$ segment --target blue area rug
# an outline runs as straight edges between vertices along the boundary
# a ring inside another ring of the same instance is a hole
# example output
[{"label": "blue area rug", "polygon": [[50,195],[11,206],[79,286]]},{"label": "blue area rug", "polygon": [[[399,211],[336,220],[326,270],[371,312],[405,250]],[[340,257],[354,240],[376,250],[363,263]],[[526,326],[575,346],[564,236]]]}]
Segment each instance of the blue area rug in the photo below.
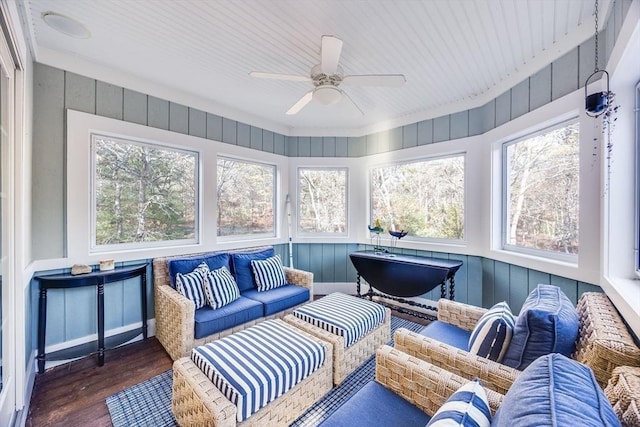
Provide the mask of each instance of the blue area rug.
[{"label": "blue area rug", "polygon": [[[122,391],[107,398],[106,403],[109,410],[114,427],[173,427],[177,425],[171,412],[171,400],[172,372],[169,370],[157,376]],[[340,386],[332,389],[326,396],[315,404],[290,425],[300,427],[316,426],[325,419],[369,381],[375,378],[375,357],[373,356],[347,378]],[[392,337],[396,329],[402,327],[415,331],[421,330],[424,326],[392,315],[391,324]]]}]

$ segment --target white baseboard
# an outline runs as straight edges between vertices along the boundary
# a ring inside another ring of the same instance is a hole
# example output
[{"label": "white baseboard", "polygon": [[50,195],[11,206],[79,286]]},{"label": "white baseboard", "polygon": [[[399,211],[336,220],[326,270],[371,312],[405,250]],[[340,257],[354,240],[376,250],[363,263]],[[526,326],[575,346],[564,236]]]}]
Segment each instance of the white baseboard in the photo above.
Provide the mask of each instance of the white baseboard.
[{"label": "white baseboard", "polygon": [[[58,351],[74,347],[80,345],[96,341],[98,337],[97,333],[44,347],[47,354]],[[141,328],[143,322],[137,322],[135,323],[112,329],[105,331],[105,338],[117,335]],[[47,369],[76,360],[87,356],[82,356],[77,358],[51,361],[45,361],[45,369]],[[147,320],[148,332],[148,337],[155,336],[156,328],[155,318]],[[141,333],[132,339],[117,346],[117,347],[142,340],[142,333]],[[33,359],[35,361],[35,355]]]},{"label": "white baseboard", "polygon": [[314,282],[313,286],[315,295],[327,295],[334,292],[339,292],[352,295],[355,295],[356,291],[356,283],[354,282],[348,283],[350,282]]}]

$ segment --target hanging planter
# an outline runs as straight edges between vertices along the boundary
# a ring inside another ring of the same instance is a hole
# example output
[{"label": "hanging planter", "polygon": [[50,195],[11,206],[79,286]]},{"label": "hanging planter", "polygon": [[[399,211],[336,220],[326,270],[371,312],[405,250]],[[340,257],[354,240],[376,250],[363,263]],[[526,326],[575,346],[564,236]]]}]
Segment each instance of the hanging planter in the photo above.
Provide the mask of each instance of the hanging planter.
[{"label": "hanging planter", "polygon": [[[587,79],[584,86],[585,96],[585,110],[587,115],[591,117],[598,117],[606,112],[609,108],[610,104],[609,100],[610,96],[609,81],[609,73],[605,70],[598,70],[596,66],[596,70]],[[604,75],[606,82],[606,91],[598,92],[588,95],[587,94],[588,86],[591,80],[595,77],[599,76]]]}]

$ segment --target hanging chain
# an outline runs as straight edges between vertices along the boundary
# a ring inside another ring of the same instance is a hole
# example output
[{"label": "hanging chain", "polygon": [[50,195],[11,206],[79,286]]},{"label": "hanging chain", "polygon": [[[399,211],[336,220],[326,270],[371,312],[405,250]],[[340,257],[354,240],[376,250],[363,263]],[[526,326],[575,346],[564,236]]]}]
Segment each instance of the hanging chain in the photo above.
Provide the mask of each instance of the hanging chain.
[{"label": "hanging chain", "polygon": [[594,72],[596,72],[599,70],[598,63],[598,10],[598,0],[595,0],[595,68]]}]

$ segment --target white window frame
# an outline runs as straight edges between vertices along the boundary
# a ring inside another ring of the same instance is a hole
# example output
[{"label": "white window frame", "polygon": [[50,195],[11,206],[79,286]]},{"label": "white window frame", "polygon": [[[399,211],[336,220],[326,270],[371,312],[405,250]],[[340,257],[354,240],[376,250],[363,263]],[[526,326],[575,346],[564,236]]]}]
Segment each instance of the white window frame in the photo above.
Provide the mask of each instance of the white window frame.
[{"label": "white window frame", "polygon": [[[136,139],[128,136],[115,136],[105,132],[92,132],[90,136],[90,142],[91,146],[90,151],[91,155],[90,162],[90,187],[91,191],[90,208],[90,231],[91,235],[90,248],[90,252],[95,253],[121,251],[129,249],[138,249],[179,246],[197,244],[200,242],[200,226],[201,222],[200,207],[200,184],[201,176],[199,171],[201,162],[200,155],[198,151],[181,148],[167,145],[154,141]],[[99,245],[96,241],[97,214],[96,207],[97,202],[96,197],[96,138],[99,137],[133,145],[149,147],[155,149],[171,151],[193,156],[195,161],[194,184],[195,191],[194,210],[195,214],[194,233],[194,237],[190,238],[149,242],[137,242]]]},{"label": "white window frame", "polygon": [[[217,223],[218,212],[216,206],[215,213],[216,215],[214,220],[216,232],[216,239],[221,242],[230,242],[260,240],[267,238],[276,238],[279,234],[279,202],[278,204],[279,196],[280,168],[278,164],[248,158],[232,156],[232,155],[221,154],[216,156],[215,164],[216,174],[216,180],[214,184],[214,189],[217,188],[217,173],[218,161],[221,159],[238,162],[260,165],[269,167],[273,169],[273,197],[272,201],[273,209],[273,233],[236,234],[227,236],[221,236],[217,234],[219,227]],[[215,202],[217,207],[217,199]]]},{"label": "white window frame", "polygon": [[[403,240],[407,242],[414,242],[459,245],[466,243],[468,231],[467,228],[467,172],[468,160],[466,151],[454,152],[441,155],[427,156],[395,161],[391,163],[379,164],[370,167],[367,172],[368,209],[369,224],[373,225],[375,218],[373,218],[373,208],[371,174],[373,169],[389,167],[400,165],[406,165],[416,163],[421,163],[440,160],[448,158],[462,157],[464,166],[463,189],[463,239],[452,239],[432,237],[423,237],[411,235],[407,235]],[[388,230],[385,230],[386,235],[388,235]]]},{"label": "white window frame", "polygon": [[[296,176],[296,193],[297,197],[296,212],[296,225],[297,235],[304,237],[323,237],[327,236],[342,237],[349,235],[349,168],[336,166],[337,167],[309,166],[298,166]],[[344,213],[345,223],[345,231],[340,233],[310,232],[302,231],[300,227],[300,213],[301,209],[300,184],[300,174],[301,170],[332,171],[344,171],[345,175],[345,209]]]},{"label": "white window frame", "polygon": [[[508,196],[507,170],[508,168],[506,152],[508,147],[541,134],[549,132],[566,126],[573,123],[581,125],[579,117],[575,116],[568,118],[546,126],[539,127],[532,131],[518,137],[509,139],[500,144],[501,171],[500,174],[501,180],[500,184],[501,192],[500,212],[501,217],[500,244],[502,250],[509,252],[531,256],[538,258],[553,260],[574,264],[578,264],[579,254],[567,254],[539,249],[524,247],[507,243],[507,227],[508,221],[507,214]],[[580,180],[580,153],[578,153],[578,177]],[[578,191],[578,207],[580,204],[580,191]],[[580,217],[580,211],[577,216]]]}]

